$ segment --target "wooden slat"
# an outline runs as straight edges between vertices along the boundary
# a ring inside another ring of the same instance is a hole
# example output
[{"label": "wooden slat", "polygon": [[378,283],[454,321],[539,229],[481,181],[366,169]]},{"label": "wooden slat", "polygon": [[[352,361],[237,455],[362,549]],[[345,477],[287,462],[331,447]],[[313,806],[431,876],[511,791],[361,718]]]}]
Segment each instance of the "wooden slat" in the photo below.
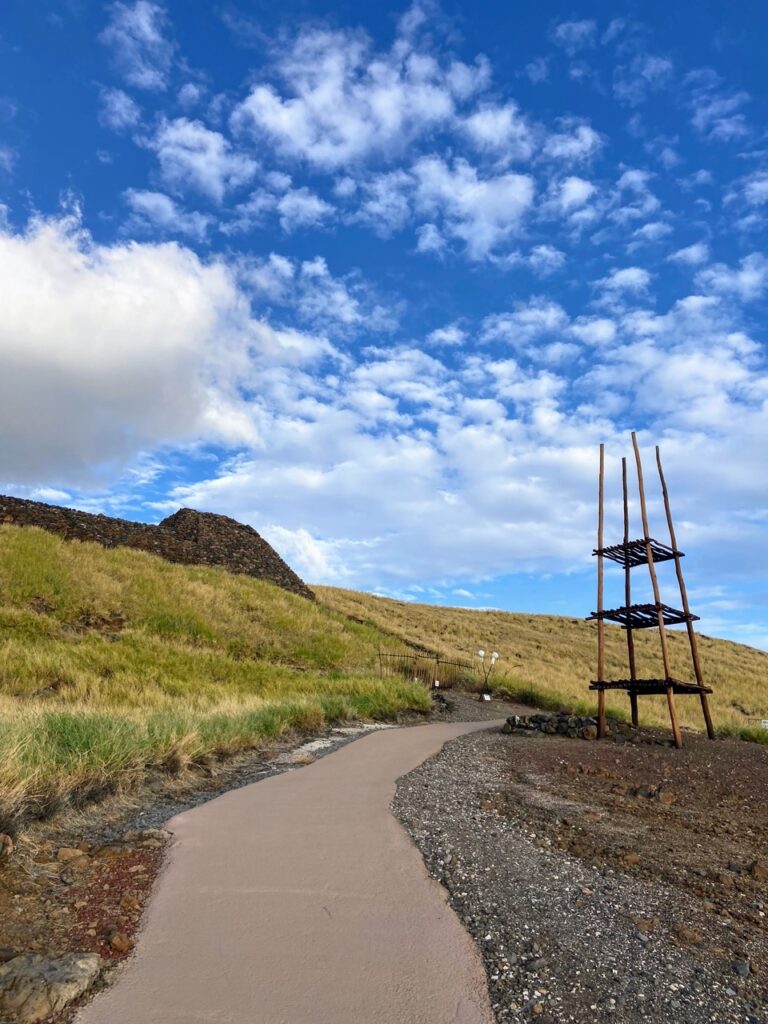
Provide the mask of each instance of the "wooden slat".
[{"label": "wooden slat", "polygon": [[628,564],[633,567],[647,564],[647,545],[650,544],[655,563],[671,560],[676,557],[684,557],[684,553],[674,550],[667,545],[653,538],[638,538],[633,540],[592,550],[594,556],[601,554],[608,559],[623,565]]},{"label": "wooden slat", "polygon": [[675,625],[685,623],[690,615],[691,620],[697,620],[699,617],[660,603],[658,604],[640,604],[604,610],[602,613],[594,612],[587,618],[591,620],[606,620],[615,622],[624,628],[640,629],[655,628],[658,624],[660,614],[665,625]]}]

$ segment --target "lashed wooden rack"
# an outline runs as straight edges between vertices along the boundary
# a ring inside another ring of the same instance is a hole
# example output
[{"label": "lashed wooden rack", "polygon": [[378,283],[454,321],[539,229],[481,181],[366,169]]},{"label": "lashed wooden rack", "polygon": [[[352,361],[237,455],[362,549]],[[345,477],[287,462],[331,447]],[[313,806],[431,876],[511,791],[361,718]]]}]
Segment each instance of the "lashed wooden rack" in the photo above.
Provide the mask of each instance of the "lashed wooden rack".
[{"label": "lashed wooden rack", "polygon": [[[633,431],[632,441],[637,470],[643,538],[630,539],[627,475],[627,459],[622,457],[622,475],[624,522],[624,538],[622,543],[607,546],[603,544],[605,455],[604,445],[600,445],[597,548],[592,552],[597,558],[597,610],[588,617],[597,621],[598,644],[597,679],[590,683],[590,689],[598,692],[598,736],[606,734],[605,691],[622,689],[629,694],[633,726],[638,726],[638,696],[651,694],[666,695],[675,745],[682,747],[682,737],[675,705],[675,695],[699,695],[709,739],[715,738],[707,697],[713,691],[704,684],[693,624],[698,618],[690,610],[681,564],[684,553],[678,550],[667,488],[662,468],[659,446],[656,447],[656,460],[664,501],[670,545],[650,537],[642,465],[636,435]],[[637,678],[633,631],[658,627],[664,673],[662,678]],[[605,621],[618,623],[626,632],[629,669],[629,679],[605,680]],[[685,623],[687,631],[695,682],[687,682],[674,678],[671,673],[666,627]],[[604,609],[604,562],[606,558],[624,567],[625,605],[612,609]],[[677,609],[662,603],[655,564],[674,560],[682,607]],[[631,604],[631,570],[647,564],[654,596],[653,603]]]}]

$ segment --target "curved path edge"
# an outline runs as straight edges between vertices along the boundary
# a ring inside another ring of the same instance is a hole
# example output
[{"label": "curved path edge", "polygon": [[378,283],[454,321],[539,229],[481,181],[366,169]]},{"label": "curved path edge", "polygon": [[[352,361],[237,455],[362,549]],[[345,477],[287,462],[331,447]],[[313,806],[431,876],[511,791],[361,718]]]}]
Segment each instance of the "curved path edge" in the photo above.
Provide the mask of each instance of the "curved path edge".
[{"label": "curved path edge", "polygon": [[307,766],[237,789],[172,819],[168,826],[176,837],[151,899],[135,954],[111,986],[78,1014],[79,1024],[494,1024],[484,970],[476,947],[447,902],[443,888],[429,876],[418,851],[390,811],[396,781],[460,735],[502,723],[476,722],[387,729],[370,734]]}]

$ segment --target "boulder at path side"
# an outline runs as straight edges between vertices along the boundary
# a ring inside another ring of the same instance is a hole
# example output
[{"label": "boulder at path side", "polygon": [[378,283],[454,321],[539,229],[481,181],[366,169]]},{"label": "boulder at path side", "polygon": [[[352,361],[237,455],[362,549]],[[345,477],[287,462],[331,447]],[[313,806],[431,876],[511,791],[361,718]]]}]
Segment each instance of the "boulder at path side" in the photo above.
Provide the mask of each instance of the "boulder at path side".
[{"label": "boulder at path side", "polygon": [[95,953],[75,953],[55,958],[47,958],[40,955],[21,955],[0,966],[0,1017],[7,1016],[21,1024],[34,1024],[59,1011],[88,991],[98,977],[101,967],[101,958]]}]

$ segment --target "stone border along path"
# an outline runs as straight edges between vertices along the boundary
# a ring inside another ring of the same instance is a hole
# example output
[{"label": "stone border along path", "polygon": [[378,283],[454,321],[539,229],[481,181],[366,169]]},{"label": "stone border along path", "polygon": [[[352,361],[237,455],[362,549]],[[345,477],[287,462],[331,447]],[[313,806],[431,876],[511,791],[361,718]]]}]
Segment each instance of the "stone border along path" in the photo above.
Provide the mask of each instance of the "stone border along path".
[{"label": "stone border along path", "polygon": [[176,836],[149,906],[135,956],[123,967],[114,984],[78,1013],[75,1024],[493,1024],[484,969],[475,945],[448,904],[444,890],[429,877],[420,854],[390,811],[396,780],[439,751],[444,743],[462,734],[503,724],[502,720],[387,729],[372,733],[307,766],[231,792],[170,820],[168,827]]}]

